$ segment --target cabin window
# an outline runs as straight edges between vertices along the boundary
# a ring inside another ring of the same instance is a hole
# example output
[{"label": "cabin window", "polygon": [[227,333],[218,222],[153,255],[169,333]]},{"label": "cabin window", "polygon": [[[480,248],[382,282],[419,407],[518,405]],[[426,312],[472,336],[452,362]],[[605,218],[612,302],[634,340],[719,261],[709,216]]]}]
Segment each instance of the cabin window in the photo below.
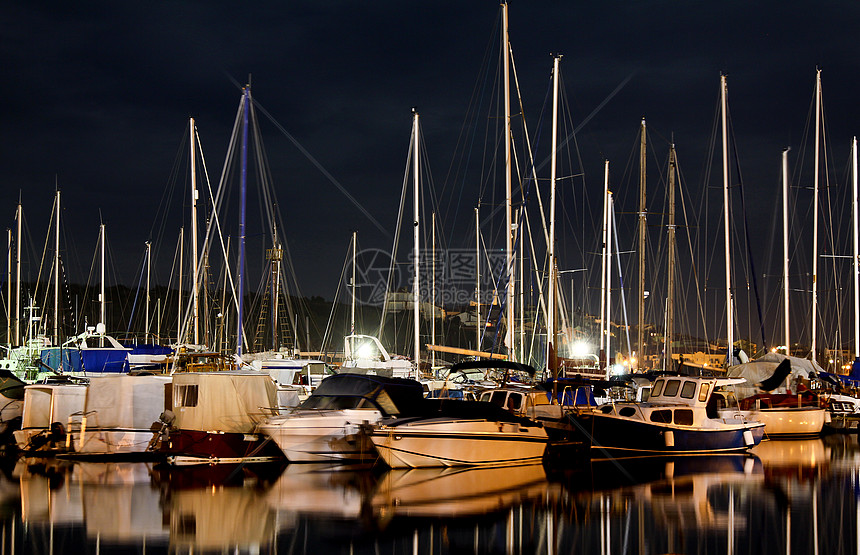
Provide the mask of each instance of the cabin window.
[{"label": "cabin window", "polygon": [[662,389],[664,382],[663,380],[658,380],[656,381],[655,381],[653,386],[651,390],[650,397],[656,397],[660,396],[660,393]]},{"label": "cabin window", "polygon": [[704,402],[707,400],[709,391],[709,384],[707,383],[703,383],[700,388],[698,399],[699,402]]},{"label": "cabin window", "polygon": [[682,425],[691,426],[693,423],[693,411],[690,409],[676,409],[674,412],[674,423],[678,425]]},{"label": "cabin window", "polygon": [[492,395],[489,400],[493,403],[499,406],[504,408],[507,395],[507,391],[494,391]]},{"label": "cabin window", "polygon": [[176,393],[176,405],[179,407],[196,407],[198,402],[198,384],[192,385],[177,385],[175,389]]},{"label": "cabin window", "polygon": [[691,399],[695,396],[696,388],[696,383],[692,381],[685,381],[683,386],[681,390],[681,398]]},{"label": "cabin window", "polygon": [[509,394],[507,401],[506,408],[510,410],[520,410],[522,403],[522,399],[520,395],[514,394]]},{"label": "cabin window", "polygon": [[629,407],[622,407],[622,408],[618,410],[618,415],[626,417],[630,417],[634,416],[636,412],[635,408],[631,407],[627,406]]},{"label": "cabin window", "polygon": [[672,423],[672,410],[658,410],[652,412],[649,419],[653,422],[662,423]]},{"label": "cabin window", "polygon": [[680,380],[668,380],[664,391],[662,396],[669,397],[673,397],[677,395],[680,385]]}]

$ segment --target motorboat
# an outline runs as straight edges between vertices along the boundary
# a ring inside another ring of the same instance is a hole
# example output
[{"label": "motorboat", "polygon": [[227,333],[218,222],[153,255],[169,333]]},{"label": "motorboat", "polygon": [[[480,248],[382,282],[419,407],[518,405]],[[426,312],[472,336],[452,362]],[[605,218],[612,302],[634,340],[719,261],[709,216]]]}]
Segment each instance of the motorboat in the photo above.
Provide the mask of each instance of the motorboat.
[{"label": "motorboat", "polygon": [[382,459],[392,468],[475,465],[480,466],[501,466],[533,463],[542,459],[548,442],[546,430],[538,423],[518,416],[490,402],[440,399],[424,399],[421,415],[387,420],[368,430],[368,434]]},{"label": "motorboat", "polygon": [[737,389],[738,403],[729,402],[722,414],[740,416],[744,418],[757,420],[766,424],[765,432],[768,437],[808,437],[820,434],[828,417],[827,411],[821,406],[819,396],[808,388],[809,379],[821,371],[820,366],[809,360],[769,352],[761,358],[728,368],[727,375],[743,379],[743,384]]},{"label": "motorboat", "polygon": [[270,418],[258,426],[258,432],[272,438],[290,462],[357,461],[375,460],[376,454],[372,445],[360,432],[361,425],[372,425],[382,419],[408,413],[423,401],[423,390],[420,383],[413,380],[361,374],[335,374],[324,379],[307,400],[289,414]]},{"label": "motorboat", "polygon": [[606,404],[593,411],[586,411],[571,415],[594,451],[652,453],[658,454],[681,453],[700,453],[742,451],[760,443],[765,430],[765,424],[736,417],[720,416],[717,405],[721,397],[714,394],[717,388],[744,382],[740,379],[691,376],[666,376],[655,379],[647,402],[618,402]]}]

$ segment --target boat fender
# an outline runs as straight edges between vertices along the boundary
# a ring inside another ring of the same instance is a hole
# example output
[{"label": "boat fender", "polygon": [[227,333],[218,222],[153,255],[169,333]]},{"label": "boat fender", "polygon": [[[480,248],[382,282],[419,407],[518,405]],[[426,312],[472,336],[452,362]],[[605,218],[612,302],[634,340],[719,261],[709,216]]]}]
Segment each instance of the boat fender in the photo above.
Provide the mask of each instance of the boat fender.
[{"label": "boat fender", "polygon": [[674,447],[675,445],[674,437],[674,433],[672,430],[668,430],[664,432],[665,447]]},{"label": "boat fender", "polygon": [[748,429],[745,429],[743,433],[744,442],[746,446],[746,447],[750,447],[754,446],[755,443],[752,432]]}]

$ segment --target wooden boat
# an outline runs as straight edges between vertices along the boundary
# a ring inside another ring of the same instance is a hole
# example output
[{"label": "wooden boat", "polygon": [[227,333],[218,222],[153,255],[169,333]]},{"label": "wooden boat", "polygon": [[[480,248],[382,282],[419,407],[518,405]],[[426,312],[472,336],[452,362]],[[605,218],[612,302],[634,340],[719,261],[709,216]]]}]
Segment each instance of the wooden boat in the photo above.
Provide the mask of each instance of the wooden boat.
[{"label": "wooden boat", "polygon": [[591,444],[592,451],[654,453],[660,454],[677,453],[700,453],[742,451],[760,443],[764,433],[764,424],[733,417],[720,417],[716,404],[719,399],[714,393],[715,388],[740,382],[744,380],[706,377],[671,376],[659,378],[654,382],[648,402],[619,402],[604,405],[594,410],[584,411],[572,416]]}]

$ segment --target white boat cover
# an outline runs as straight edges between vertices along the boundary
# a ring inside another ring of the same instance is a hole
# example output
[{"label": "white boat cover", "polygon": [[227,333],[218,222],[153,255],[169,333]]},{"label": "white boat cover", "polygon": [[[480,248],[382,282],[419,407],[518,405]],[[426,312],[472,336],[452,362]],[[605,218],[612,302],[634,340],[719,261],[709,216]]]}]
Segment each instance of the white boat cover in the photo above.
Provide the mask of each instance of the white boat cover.
[{"label": "white boat cover", "polygon": [[70,414],[83,411],[87,387],[83,385],[71,384],[53,384],[51,385],[31,385],[25,387],[24,408],[22,423],[22,428],[49,428],[52,422],[60,422],[66,427]]},{"label": "white boat cover", "polygon": [[748,397],[761,392],[756,385],[773,375],[776,368],[783,360],[788,359],[791,365],[791,373],[772,393],[780,394],[795,393],[794,386],[798,378],[809,379],[810,373],[816,373],[824,370],[812,360],[775,353],[769,353],[752,361],[734,366],[727,369],[726,377],[737,377],[746,379],[746,384],[736,386],[736,394],[739,399]]},{"label": "white boat cover", "polygon": [[266,418],[277,414],[278,399],[276,387],[271,377],[267,374],[249,371],[228,371],[230,372],[192,373],[177,373],[173,375],[174,411],[176,415],[175,425],[178,429],[213,431],[233,433],[252,433],[258,423]]},{"label": "white boat cover", "polygon": [[117,375],[94,378],[91,379],[87,390],[85,406],[88,428],[122,428],[149,429],[153,422],[157,421],[164,409],[165,385],[171,382],[171,376],[142,376]]}]

